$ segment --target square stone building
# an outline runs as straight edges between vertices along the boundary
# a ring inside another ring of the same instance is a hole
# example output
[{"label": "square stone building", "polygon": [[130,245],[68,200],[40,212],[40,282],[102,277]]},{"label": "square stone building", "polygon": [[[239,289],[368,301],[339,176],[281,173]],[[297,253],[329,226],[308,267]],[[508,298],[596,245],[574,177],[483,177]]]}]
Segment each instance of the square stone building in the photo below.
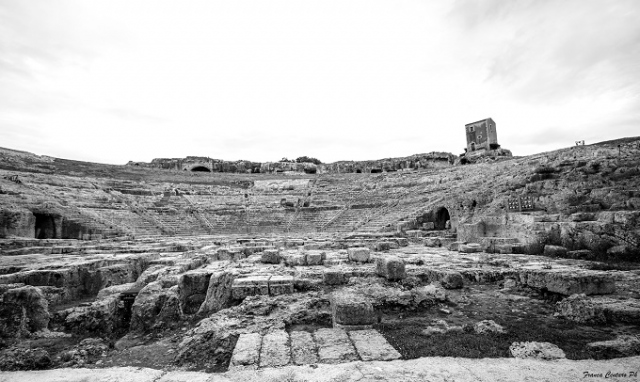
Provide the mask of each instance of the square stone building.
[{"label": "square stone building", "polygon": [[467,124],[465,126],[467,142],[467,151],[470,152],[483,149],[490,150],[492,144],[497,145],[497,140],[496,123],[490,118],[481,120]]}]

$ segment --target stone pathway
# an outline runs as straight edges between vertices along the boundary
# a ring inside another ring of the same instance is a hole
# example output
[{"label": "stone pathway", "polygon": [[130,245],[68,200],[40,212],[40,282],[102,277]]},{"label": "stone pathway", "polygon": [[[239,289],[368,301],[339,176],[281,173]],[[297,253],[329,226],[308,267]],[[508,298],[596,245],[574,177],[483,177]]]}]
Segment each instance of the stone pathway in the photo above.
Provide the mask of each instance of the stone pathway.
[{"label": "stone pathway", "polygon": [[392,347],[380,333],[375,330],[358,330],[347,332],[341,329],[332,329],[324,328],[312,333],[301,331],[296,331],[289,333],[283,330],[274,331],[262,336],[257,333],[242,334],[239,338],[233,352],[230,364],[230,370],[239,369],[252,369],[283,366],[291,364],[300,365],[321,363],[332,364],[362,360],[367,361],[387,361],[401,358],[400,354]]},{"label": "stone pathway", "polygon": [[165,371],[146,368],[128,367],[121,367],[98,369],[60,369],[40,371],[8,372],[0,372],[0,382],[33,382],[38,381],[59,382],[257,382],[291,381],[296,382],[444,382],[508,382],[521,381],[531,382],[546,381],[563,382],[586,381],[608,381],[631,382],[640,380],[640,357],[633,357],[608,360],[587,360],[575,361],[566,359],[553,361],[527,360],[508,358],[469,359],[446,357],[430,357],[410,360],[355,362],[336,364],[323,364],[300,366],[291,365],[280,368],[263,368],[256,370],[232,370],[219,374],[178,370]]}]

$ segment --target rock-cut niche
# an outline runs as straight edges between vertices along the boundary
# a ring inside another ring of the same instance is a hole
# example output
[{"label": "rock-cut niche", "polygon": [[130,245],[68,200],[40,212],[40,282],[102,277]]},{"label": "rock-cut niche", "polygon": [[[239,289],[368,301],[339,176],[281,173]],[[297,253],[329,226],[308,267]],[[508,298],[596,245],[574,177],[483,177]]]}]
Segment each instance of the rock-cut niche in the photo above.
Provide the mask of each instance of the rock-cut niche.
[{"label": "rock-cut niche", "polygon": [[440,230],[444,230],[446,227],[446,222],[450,219],[450,215],[448,210],[444,207],[440,207],[436,212],[435,222],[435,229]]},{"label": "rock-cut niche", "polygon": [[45,214],[35,213],[35,238],[40,239],[47,239],[56,238],[56,224],[53,216]]}]

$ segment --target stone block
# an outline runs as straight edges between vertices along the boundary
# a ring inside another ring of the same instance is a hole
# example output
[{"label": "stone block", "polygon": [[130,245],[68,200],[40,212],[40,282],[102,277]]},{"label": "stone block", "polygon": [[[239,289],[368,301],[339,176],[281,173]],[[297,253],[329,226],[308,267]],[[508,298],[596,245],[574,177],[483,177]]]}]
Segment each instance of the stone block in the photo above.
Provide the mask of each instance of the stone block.
[{"label": "stone block", "polygon": [[288,266],[302,266],[306,265],[306,255],[304,254],[297,253],[295,254],[288,254],[284,256],[285,262]]},{"label": "stone block", "polygon": [[473,253],[482,252],[482,247],[480,244],[476,243],[471,243],[467,244],[463,244],[459,246],[458,251],[464,253]]},{"label": "stone block", "polygon": [[283,330],[276,330],[265,335],[262,340],[262,344],[260,354],[260,367],[274,367],[287,365],[291,359],[289,343],[289,334]]},{"label": "stone block", "polygon": [[461,246],[465,244],[465,242],[460,241],[456,241],[451,243],[447,246],[447,248],[448,250],[453,251],[458,251],[460,247]]},{"label": "stone block", "polygon": [[370,252],[369,248],[359,247],[355,248],[349,248],[348,251],[349,260],[355,262],[365,263],[369,261],[370,257]]},{"label": "stone block", "polygon": [[373,247],[375,251],[386,251],[390,249],[391,249],[390,242],[376,242]]},{"label": "stone block", "polygon": [[380,333],[375,330],[356,330],[348,333],[359,355],[363,361],[386,361],[400,359],[401,357],[400,353],[390,345],[384,337]]},{"label": "stone block", "polygon": [[544,256],[561,257],[565,257],[568,251],[565,247],[553,245],[545,245],[544,248]]},{"label": "stone block", "polygon": [[276,249],[267,249],[262,252],[261,257],[261,261],[262,263],[273,264],[279,264],[281,260],[280,252]]},{"label": "stone block", "polygon": [[310,332],[302,331],[293,331],[290,333],[291,347],[291,354],[292,362],[297,365],[314,364],[318,362],[318,357],[316,344]]},{"label": "stone block", "polygon": [[285,246],[288,247],[294,247],[292,248],[304,246],[304,240],[300,239],[288,239],[287,241],[286,239]]},{"label": "stone block", "polygon": [[426,247],[441,247],[442,245],[441,239],[437,237],[433,237],[435,238],[426,238],[424,239],[424,243]]},{"label": "stone block", "polygon": [[424,236],[425,232],[422,230],[409,230],[405,232],[408,237],[415,238],[420,238]]},{"label": "stone block", "polygon": [[246,334],[241,334],[239,337],[231,357],[230,366],[231,369],[238,368],[257,368],[259,359],[262,341],[262,336],[258,333],[250,333]]},{"label": "stone block", "polygon": [[323,283],[327,285],[335,285],[346,284],[349,278],[344,270],[338,269],[326,269],[323,273]]},{"label": "stone block", "polygon": [[351,326],[368,325],[374,324],[376,320],[372,304],[363,296],[346,292],[335,292],[331,298],[332,316],[334,327],[341,325]]},{"label": "stone block", "polygon": [[409,242],[407,238],[396,238],[395,240],[400,247],[405,247],[409,245]]},{"label": "stone block", "polygon": [[561,294],[567,296],[583,293],[587,295],[602,294],[611,294],[616,290],[614,277],[606,272],[583,270],[565,271],[567,270],[542,270],[524,270],[520,272],[519,277],[521,283],[530,287],[538,289],[545,289],[551,292]]},{"label": "stone block", "polygon": [[222,260],[235,261],[245,257],[243,247],[222,247],[224,248],[219,248],[216,254],[218,260]]},{"label": "stone block", "polygon": [[318,358],[320,363],[324,363],[333,364],[359,360],[355,349],[345,331],[340,329],[329,329],[323,328],[318,330],[314,334],[314,338],[318,348]]},{"label": "stone block", "polygon": [[323,261],[323,254],[321,253],[316,252],[312,253],[307,253],[306,256],[306,264],[310,266],[321,265],[322,265]]},{"label": "stone block", "polygon": [[582,249],[584,250],[567,251],[567,256],[568,258],[584,260],[591,260],[595,259],[595,255],[592,251],[587,249]]},{"label": "stone block", "polygon": [[294,291],[293,280],[293,276],[271,276],[268,283],[269,287],[269,295],[274,296],[286,294],[292,294]]},{"label": "stone block", "polygon": [[433,222],[426,222],[422,224],[422,229],[427,230],[434,230],[435,228],[435,223]]},{"label": "stone block", "polygon": [[444,276],[440,281],[443,288],[448,289],[458,289],[462,288],[464,284],[462,275],[458,272],[447,272]]},{"label": "stone block", "polygon": [[232,287],[232,295],[233,299],[240,300],[253,295],[269,295],[269,280],[270,276],[251,276],[244,278],[238,278],[233,280]]},{"label": "stone block", "polygon": [[406,275],[405,270],[405,264],[400,258],[396,257],[381,257],[376,260],[376,271],[377,275],[384,277],[388,280],[395,281],[404,279]]},{"label": "stone block", "polygon": [[514,253],[514,246],[511,244],[496,244],[494,248],[494,252],[501,254],[510,254]]}]

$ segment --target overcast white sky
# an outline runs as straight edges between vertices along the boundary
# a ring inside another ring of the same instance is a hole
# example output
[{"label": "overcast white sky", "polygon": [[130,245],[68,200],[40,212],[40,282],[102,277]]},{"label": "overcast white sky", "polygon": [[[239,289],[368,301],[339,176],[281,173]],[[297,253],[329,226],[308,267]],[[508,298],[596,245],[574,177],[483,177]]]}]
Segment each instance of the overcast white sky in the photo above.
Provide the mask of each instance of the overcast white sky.
[{"label": "overcast white sky", "polygon": [[229,160],[272,161],[306,155],[325,161],[375,159],[435,151],[462,152],[466,144],[464,124],[488,117],[496,120],[499,144],[520,156],[573,145],[575,140],[597,141],[640,135],[640,0],[500,0],[465,1],[343,0],[116,1],[0,0],[0,146],[63,158],[117,164],[156,158],[198,155]]}]

